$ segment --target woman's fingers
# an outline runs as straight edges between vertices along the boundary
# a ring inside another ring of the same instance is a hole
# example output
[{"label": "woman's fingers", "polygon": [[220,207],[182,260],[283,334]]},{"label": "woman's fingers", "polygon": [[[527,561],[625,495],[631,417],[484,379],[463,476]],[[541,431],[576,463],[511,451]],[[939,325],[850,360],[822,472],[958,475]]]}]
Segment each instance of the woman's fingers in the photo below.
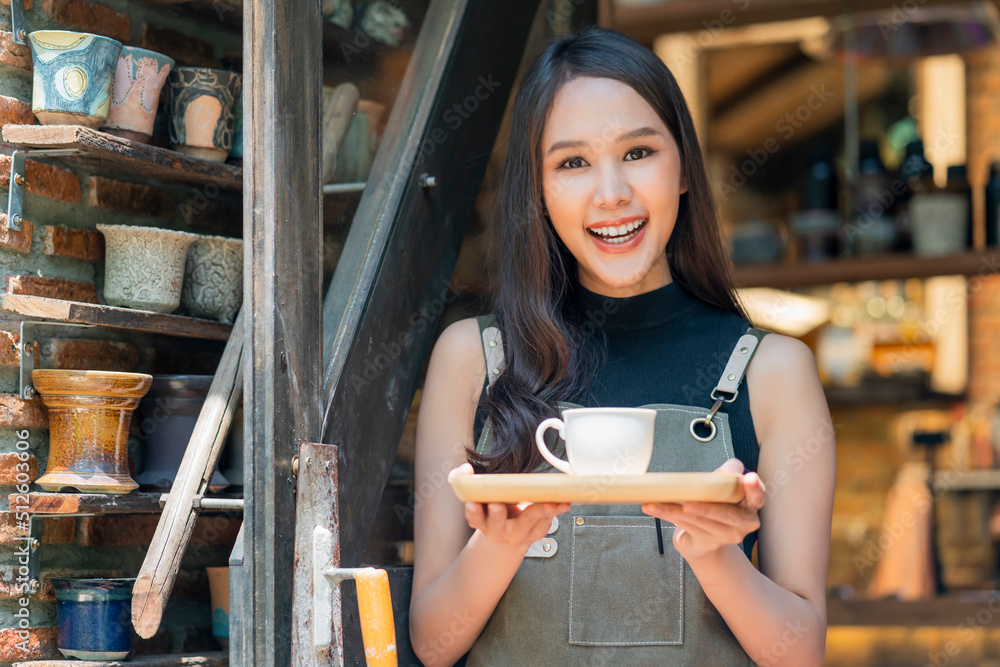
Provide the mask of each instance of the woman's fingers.
[{"label": "woman's fingers", "polygon": [[470,463],[467,462],[448,472],[447,479],[449,483],[457,476],[471,475],[474,474],[474,469]]},{"label": "woman's fingers", "polygon": [[756,472],[746,473],[743,478],[744,492],[744,499],[741,503],[751,508],[758,510],[762,508],[764,504],[766,495],[766,490],[763,481]]}]

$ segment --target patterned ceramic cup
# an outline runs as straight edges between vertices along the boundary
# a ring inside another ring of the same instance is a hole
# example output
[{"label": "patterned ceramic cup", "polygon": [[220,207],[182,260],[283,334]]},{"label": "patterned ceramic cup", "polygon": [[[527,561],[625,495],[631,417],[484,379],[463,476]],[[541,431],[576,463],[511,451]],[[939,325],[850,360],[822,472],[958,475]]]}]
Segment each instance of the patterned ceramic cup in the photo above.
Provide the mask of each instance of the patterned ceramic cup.
[{"label": "patterned ceramic cup", "polygon": [[103,126],[109,133],[125,138],[146,143],[151,138],[161,90],[174,63],[173,59],[155,52],[125,45],[119,57],[113,84],[111,103],[107,119]]},{"label": "patterned ceramic cup", "polygon": [[98,224],[97,228],[106,238],[106,248],[104,299],[110,305],[170,313],[179,307],[186,254],[191,243],[196,239],[197,235],[178,231],[139,226]]},{"label": "patterned ceramic cup", "polygon": [[93,34],[54,30],[34,31],[28,35],[33,59],[33,83],[32,110],[42,124],[77,124],[97,129],[108,116],[115,67],[123,45],[118,41]]},{"label": "patterned ceramic cup", "polygon": [[208,68],[178,67],[170,72],[167,81],[170,98],[169,134],[171,145],[177,150],[196,157],[216,162],[225,162],[231,150],[234,130],[234,105],[242,90],[242,78],[240,74],[228,71]]},{"label": "patterned ceramic cup", "polygon": [[233,322],[242,304],[243,252],[243,242],[239,239],[216,236],[202,236],[193,242],[188,251],[182,295],[182,302],[186,311],[196,316],[212,318],[228,323]]}]

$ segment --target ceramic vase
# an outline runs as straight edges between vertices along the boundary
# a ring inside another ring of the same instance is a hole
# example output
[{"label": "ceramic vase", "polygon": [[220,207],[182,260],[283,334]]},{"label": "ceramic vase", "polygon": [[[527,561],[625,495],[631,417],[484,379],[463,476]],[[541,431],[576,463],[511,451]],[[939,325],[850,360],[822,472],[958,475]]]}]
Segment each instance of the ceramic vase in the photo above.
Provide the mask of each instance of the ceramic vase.
[{"label": "ceramic vase", "polygon": [[47,408],[50,432],[50,449],[45,473],[35,482],[46,491],[60,491],[66,488],[74,488],[83,493],[127,494],[139,486],[128,473],[128,433],[133,411],[151,386],[152,375],[133,373],[48,369],[37,369],[32,372],[32,383]]},{"label": "ceramic vase", "polygon": [[206,570],[208,575],[211,599],[212,617],[212,634],[218,639],[224,648],[228,648],[229,628],[229,567],[207,567]]},{"label": "ceramic vase", "polygon": [[914,254],[921,256],[940,256],[959,253],[964,250],[968,229],[969,200],[961,194],[943,192],[915,193],[911,200],[910,207],[912,218],[912,237]]},{"label": "ceramic vase", "polygon": [[228,323],[233,322],[242,304],[243,254],[243,244],[242,240],[215,236],[200,236],[191,245],[187,256],[182,294],[182,302],[186,311],[197,316],[211,318]]},{"label": "ceramic vase", "polygon": [[155,52],[125,45],[118,59],[113,83],[110,110],[103,126],[107,132],[131,140],[147,143],[151,138],[161,90],[174,63],[173,59]]},{"label": "ceramic vase", "polygon": [[97,224],[97,228],[106,238],[106,247],[104,299],[106,304],[167,313],[171,313],[179,307],[186,256],[189,246],[198,236],[194,234],[151,227]]},{"label": "ceramic vase", "polygon": [[[140,402],[135,415],[132,431],[139,447],[145,450],[145,458],[142,472],[136,475],[136,480],[143,489],[169,491],[175,478],[214,377],[210,375],[154,375],[150,390]],[[229,485],[228,481],[217,469],[208,485],[211,492],[220,491]]]},{"label": "ceramic vase", "polygon": [[170,71],[167,81],[170,99],[169,139],[174,149],[192,156],[215,162],[225,162],[231,150],[234,130],[234,105],[242,90],[242,78],[240,74],[228,71],[208,68],[180,67]]},{"label": "ceramic vase", "polygon": [[115,67],[123,45],[118,41],[93,34],[54,30],[30,32],[29,37],[33,63],[32,111],[42,124],[75,124],[97,129],[108,117]]},{"label": "ceramic vase", "polygon": [[131,599],[135,578],[50,578],[55,589],[58,627],[57,648],[65,657],[94,661],[112,661],[123,660],[131,650],[132,629],[131,618]]}]

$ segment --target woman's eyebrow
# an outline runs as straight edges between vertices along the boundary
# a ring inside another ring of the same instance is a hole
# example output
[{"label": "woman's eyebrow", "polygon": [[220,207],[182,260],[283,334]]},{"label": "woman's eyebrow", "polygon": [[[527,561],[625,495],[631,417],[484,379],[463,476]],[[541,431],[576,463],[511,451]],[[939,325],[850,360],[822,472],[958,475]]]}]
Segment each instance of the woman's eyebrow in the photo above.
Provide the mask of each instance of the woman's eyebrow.
[{"label": "woman's eyebrow", "polygon": [[[616,143],[620,143],[627,140],[645,136],[657,136],[662,134],[654,128],[646,126],[632,130],[622,134],[616,139]],[[580,140],[565,140],[554,143],[547,152],[547,155],[561,149],[572,148],[583,148],[588,146],[587,142]]]}]

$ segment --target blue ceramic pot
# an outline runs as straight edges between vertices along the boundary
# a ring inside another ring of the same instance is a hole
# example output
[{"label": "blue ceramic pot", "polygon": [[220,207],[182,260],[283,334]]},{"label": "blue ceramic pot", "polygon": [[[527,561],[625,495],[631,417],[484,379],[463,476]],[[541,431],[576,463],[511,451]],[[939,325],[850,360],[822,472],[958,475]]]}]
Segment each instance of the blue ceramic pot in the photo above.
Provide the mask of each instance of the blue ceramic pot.
[{"label": "blue ceramic pot", "polygon": [[98,661],[123,660],[131,650],[132,627],[131,622],[131,596],[135,578],[51,578],[57,599],[58,633],[57,648],[67,658]]},{"label": "blue ceramic pot", "polygon": [[29,39],[33,61],[33,82],[32,109],[41,124],[77,124],[97,129],[108,116],[111,100],[112,84],[122,44],[115,40],[93,34],[54,30],[30,32]]}]

